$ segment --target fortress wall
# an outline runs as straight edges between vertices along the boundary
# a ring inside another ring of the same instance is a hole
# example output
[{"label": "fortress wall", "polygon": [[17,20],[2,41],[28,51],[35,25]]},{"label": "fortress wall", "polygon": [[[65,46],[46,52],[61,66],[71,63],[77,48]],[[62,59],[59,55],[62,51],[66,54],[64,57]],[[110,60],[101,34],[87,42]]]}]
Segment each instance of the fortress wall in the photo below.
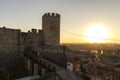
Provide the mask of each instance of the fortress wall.
[{"label": "fortress wall", "polygon": [[53,45],[44,45],[43,47],[43,51],[53,53],[65,53],[66,46],[65,48],[65,46]]},{"label": "fortress wall", "polygon": [[0,50],[7,51],[23,51],[26,47],[31,46],[32,47],[36,47],[36,48],[40,46],[42,43],[43,45],[43,30],[32,29],[31,32],[22,32],[18,29],[11,29],[3,27],[4,28],[0,28]]},{"label": "fortress wall", "polygon": [[26,38],[25,39],[25,43],[24,43],[26,47],[29,46],[34,47],[32,48],[36,48],[39,47],[42,43],[43,45],[43,33],[42,35],[43,31],[42,30],[32,29],[31,32],[28,32]]},{"label": "fortress wall", "polygon": [[4,28],[0,28],[0,50],[9,51],[18,51],[19,49],[20,43],[19,45],[20,40],[19,42],[20,32],[22,32],[18,29],[10,29],[3,27]]},{"label": "fortress wall", "polygon": [[24,50],[26,46],[27,39],[28,33],[24,32],[21,32],[21,34],[20,38],[21,36],[20,41],[20,45],[21,51],[25,51]]},{"label": "fortress wall", "polygon": [[[58,45],[60,46],[56,45],[44,45],[43,50],[41,50],[41,52],[39,53],[41,53],[43,58],[52,62],[62,67],[66,68],[67,60],[65,52],[66,47],[64,46],[62,46]],[[61,60],[62,60],[62,61],[61,62]]]},{"label": "fortress wall", "polygon": [[[40,50],[39,49],[43,44],[46,45],[56,45],[55,47],[59,49],[55,49],[59,52],[61,51],[62,53],[62,50],[61,49],[57,47],[60,43],[60,15],[56,13],[47,13],[43,15],[42,18],[42,26],[43,30],[32,29],[31,31],[25,32],[21,32],[21,30],[19,29],[13,29],[2,27],[4,28],[0,28],[0,50],[9,51],[22,51],[27,47],[29,46],[30,47],[36,48],[36,50]],[[56,50],[52,48],[49,49],[52,50],[53,52]]]}]

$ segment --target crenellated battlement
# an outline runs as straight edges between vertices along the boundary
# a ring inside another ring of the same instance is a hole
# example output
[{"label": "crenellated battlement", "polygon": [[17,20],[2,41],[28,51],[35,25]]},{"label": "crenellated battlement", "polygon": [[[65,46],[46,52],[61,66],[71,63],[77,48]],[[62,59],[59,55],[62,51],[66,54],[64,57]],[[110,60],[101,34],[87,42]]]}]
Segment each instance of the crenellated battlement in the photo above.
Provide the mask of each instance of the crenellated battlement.
[{"label": "crenellated battlement", "polygon": [[40,29],[36,29],[32,28],[30,31],[29,29],[27,33],[37,33],[35,34],[39,33],[42,33],[42,30]]},{"label": "crenellated battlement", "polygon": [[42,16],[45,17],[60,17],[60,14],[56,13],[46,13]]}]

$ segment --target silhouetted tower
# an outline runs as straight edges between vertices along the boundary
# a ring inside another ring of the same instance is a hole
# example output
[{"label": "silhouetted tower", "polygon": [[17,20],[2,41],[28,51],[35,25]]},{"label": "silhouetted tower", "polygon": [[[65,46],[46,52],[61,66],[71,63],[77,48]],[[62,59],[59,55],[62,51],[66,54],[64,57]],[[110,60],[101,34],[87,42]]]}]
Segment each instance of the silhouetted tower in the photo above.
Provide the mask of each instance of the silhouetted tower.
[{"label": "silhouetted tower", "polygon": [[53,45],[59,45],[60,43],[60,15],[55,13],[47,13],[43,15],[42,18],[42,24],[43,32],[44,40],[44,44]]}]

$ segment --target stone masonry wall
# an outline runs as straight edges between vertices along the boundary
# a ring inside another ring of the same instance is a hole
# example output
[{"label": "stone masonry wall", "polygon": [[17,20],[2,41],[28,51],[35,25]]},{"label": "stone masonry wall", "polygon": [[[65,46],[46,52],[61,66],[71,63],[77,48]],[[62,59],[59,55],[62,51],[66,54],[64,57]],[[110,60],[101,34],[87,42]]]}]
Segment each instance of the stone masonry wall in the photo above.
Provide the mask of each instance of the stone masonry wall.
[{"label": "stone masonry wall", "polygon": [[18,29],[11,29],[3,27],[4,28],[0,28],[0,50],[7,51],[22,51],[27,47],[29,46],[34,47],[39,47],[43,42],[43,35],[42,32],[43,34],[42,30],[38,30],[37,32],[37,29],[32,29],[32,31],[27,33],[28,32],[22,32]]},{"label": "stone masonry wall", "polygon": [[37,32],[37,29],[32,29],[30,33],[29,31],[26,37],[28,37],[26,39],[25,46],[27,47],[38,48],[41,44],[42,46],[43,41],[43,37],[42,30],[38,30]]},{"label": "stone masonry wall", "polygon": [[43,15],[42,18],[42,24],[44,39],[44,43],[48,45],[59,45],[60,41],[60,15],[59,14],[51,13],[47,13]]},{"label": "stone masonry wall", "polygon": [[4,28],[0,28],[0,50],[9,51],[18,51],[19,49],[19,41],[20,43],[19,39],[20,35],[20,30],[18,29],[10,29],[3,27]]}]

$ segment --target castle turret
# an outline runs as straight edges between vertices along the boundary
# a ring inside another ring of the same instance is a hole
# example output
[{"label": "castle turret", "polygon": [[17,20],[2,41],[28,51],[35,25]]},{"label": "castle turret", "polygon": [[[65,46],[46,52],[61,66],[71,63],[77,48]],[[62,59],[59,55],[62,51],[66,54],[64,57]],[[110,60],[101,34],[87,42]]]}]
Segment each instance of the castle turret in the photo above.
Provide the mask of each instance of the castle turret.
[{"label": "castle turret", "polygon": [[55,13],[47,13],[43,15],[42,18],[42,24],[44,39],[44,44],[51,45],[59,45],[60,43],[60,15]]}]

